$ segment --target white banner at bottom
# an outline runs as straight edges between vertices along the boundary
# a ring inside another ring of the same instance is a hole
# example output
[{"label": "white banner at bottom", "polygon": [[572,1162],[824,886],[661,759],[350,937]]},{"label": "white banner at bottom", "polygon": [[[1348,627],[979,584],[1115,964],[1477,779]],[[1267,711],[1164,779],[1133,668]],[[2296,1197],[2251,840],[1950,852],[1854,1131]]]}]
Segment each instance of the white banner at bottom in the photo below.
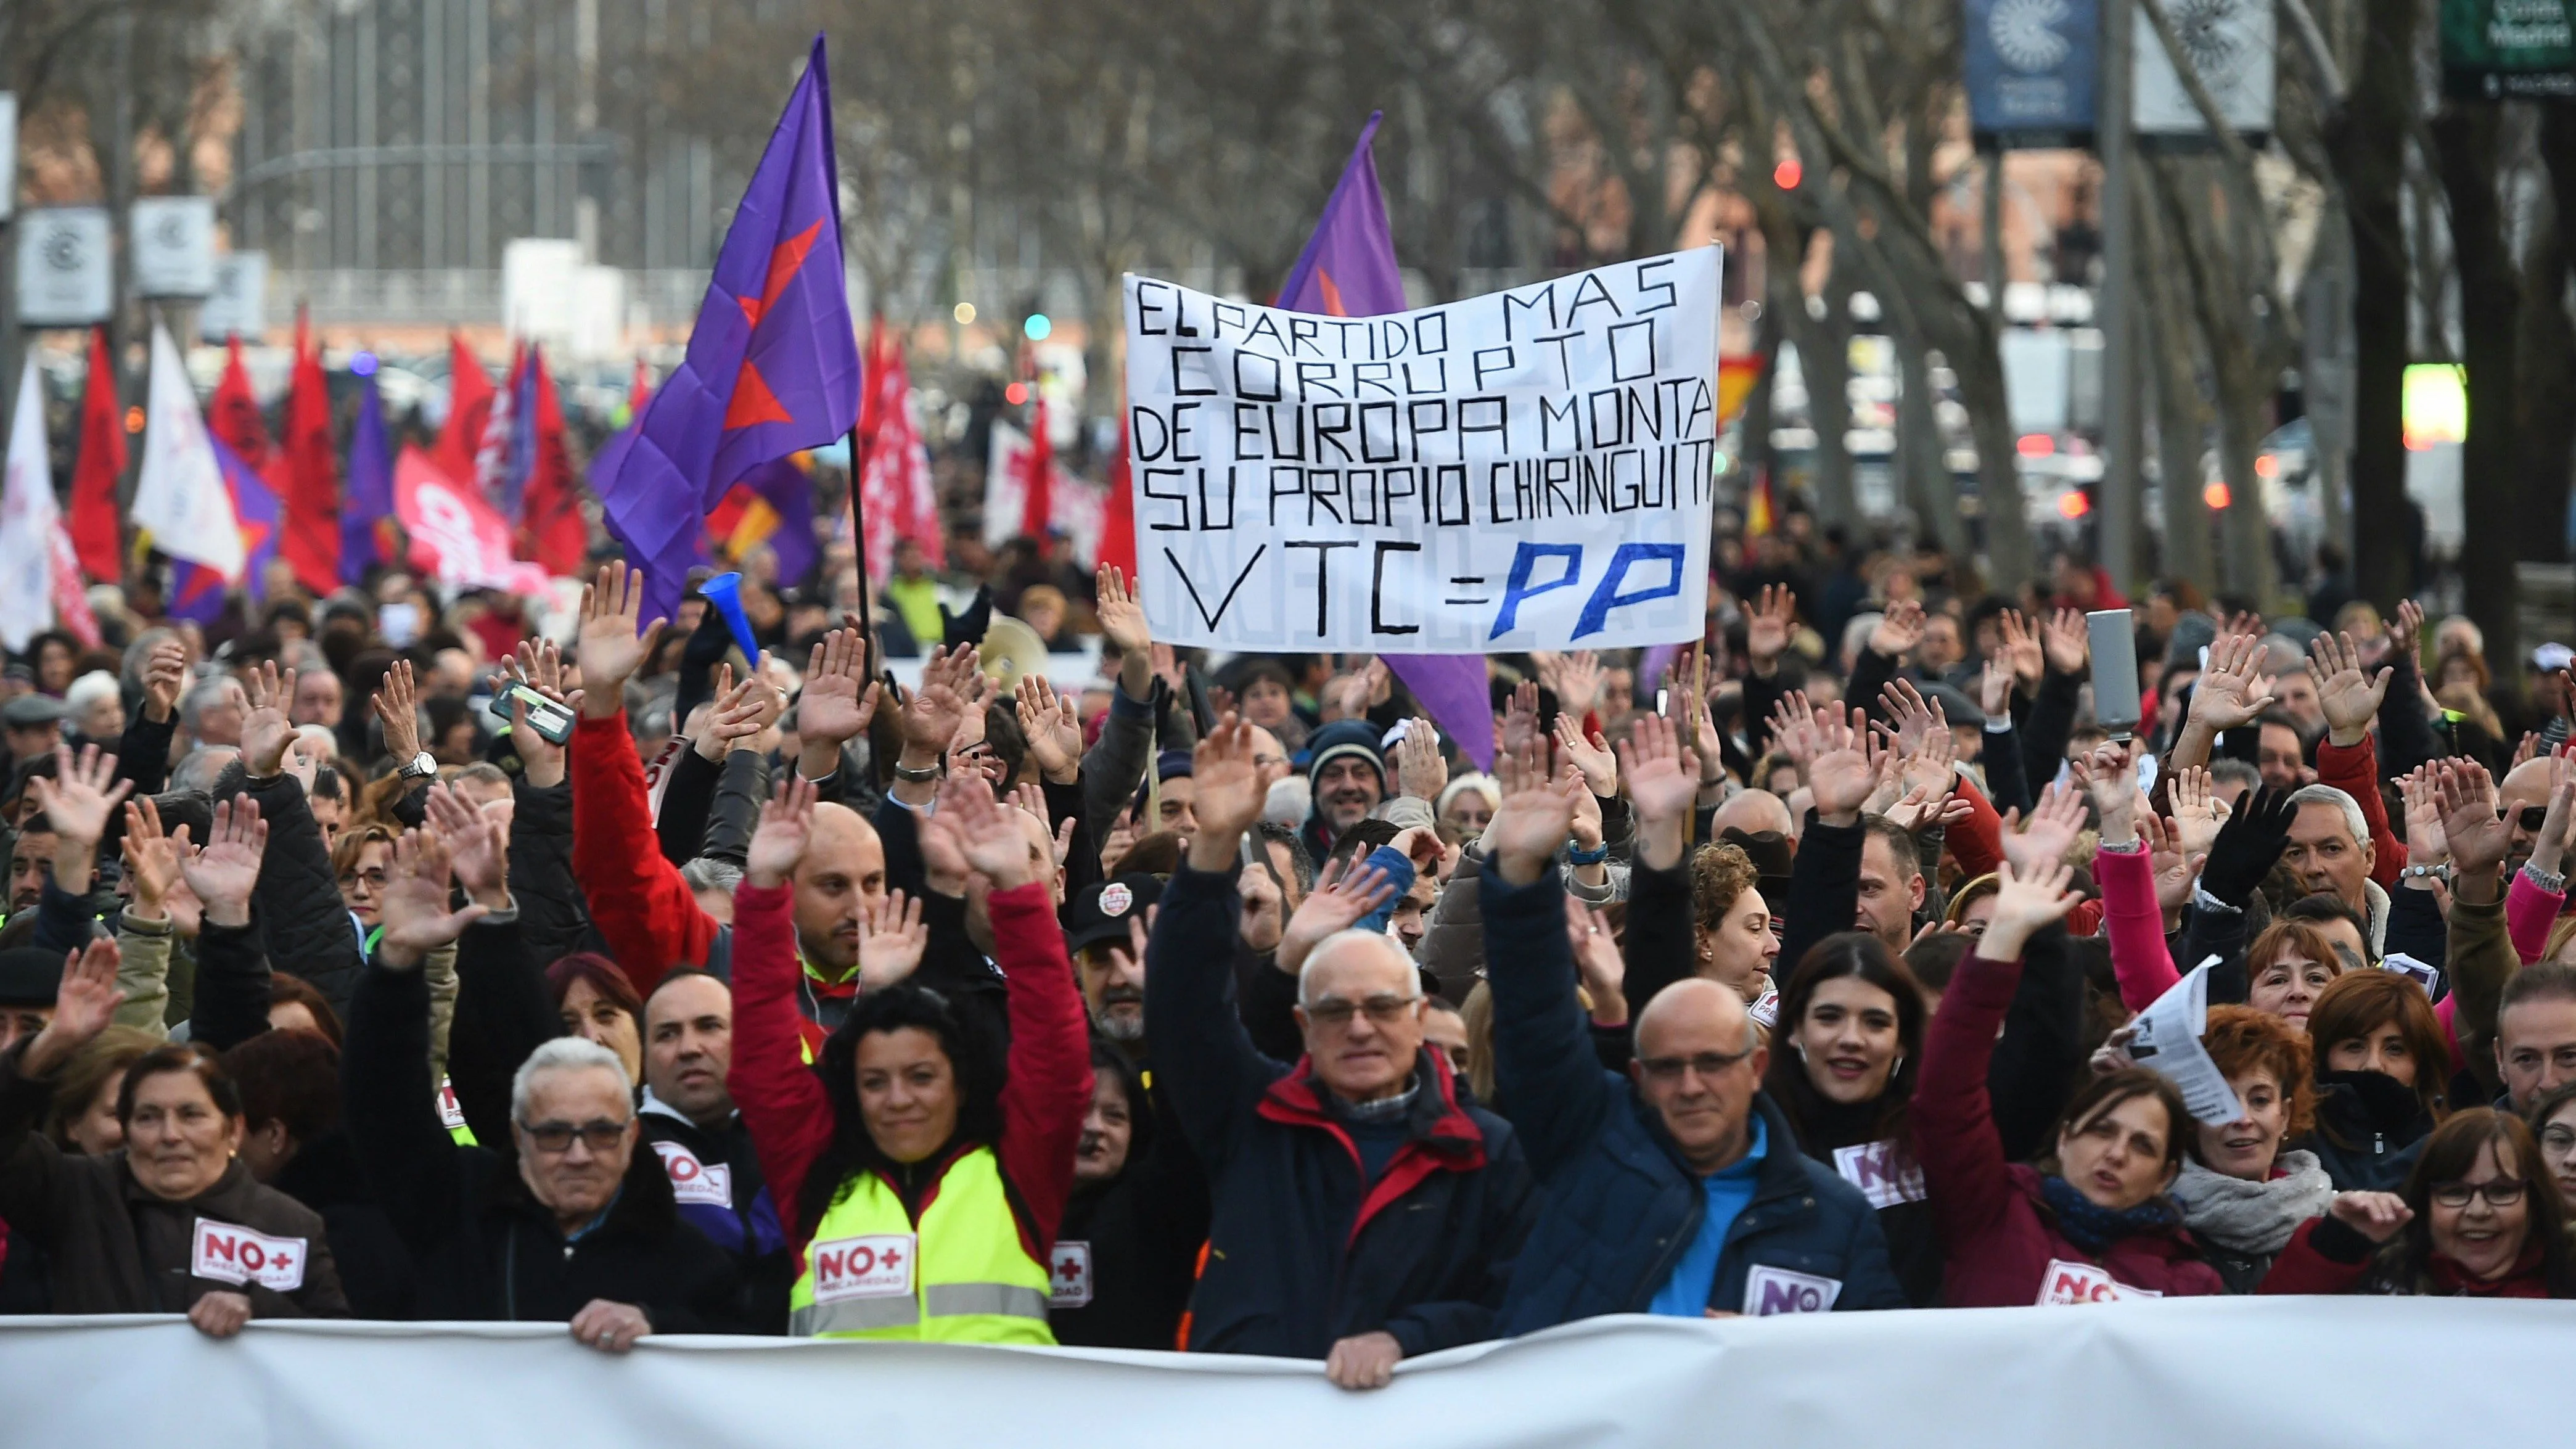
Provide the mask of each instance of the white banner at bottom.
[{"label": "white banner at bottom", "polygon": [[[2576,1308],[2565,1303],[2371,1298],[2174,1299],[2079,1308],[1822,1314],[1711,1322],[1615,1317],[1408,1362],[1387,1390],[1347,1394],[1326,1384],[1320,1364],[1223,1356],[694,1337],[650,1339],[627,1357],[607,1357],[546,1326],[259,1322],[231,1341],[206,1339],[176,1317],[0,1318],[0,1443],[31,1446],[158,1443],[208,1449],[544,1445],[549,1449],[866,1443],[870,1449],[1211,1444],[1233,1449],[1308,1449],[1334,1443],[1450,1447],[1760,1444],[2161,1447],[2181,1443],[2291,1445],[2452,1442],[2466,1406],[2487,1443],[2553,1443],[2565,1426],[2559,1380]],[[2453,1393],[2427,1392],[2407,1374],[2431,1345],[2456,1374]]]}]

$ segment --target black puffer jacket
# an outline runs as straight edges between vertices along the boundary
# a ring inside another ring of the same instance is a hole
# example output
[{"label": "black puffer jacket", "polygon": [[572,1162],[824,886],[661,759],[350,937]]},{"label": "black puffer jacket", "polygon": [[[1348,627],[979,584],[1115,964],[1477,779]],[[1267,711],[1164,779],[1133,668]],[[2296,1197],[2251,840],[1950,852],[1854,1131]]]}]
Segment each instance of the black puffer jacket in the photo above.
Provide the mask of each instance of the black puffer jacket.
[{"label": "black puffer jacket", "polygon": [[548,788],[534,785],[522,776],[514,781],[514,808],[509,841],[508,878],[512,896],[520,912],[528,949],[541,964],[583,950],[606,950],[593,927],[585,898],[572,869],[572,798],[568,779]]},{"label": "black puffer jacket", "polygon": [[2290,1146],[2314,1152],[2338,1191],[2400,1191],[2435,1124],[2416,1092],[2382,1072],[2319,1072],[2315,1130]]},{"label": "black puffer jacket", "polygon": [[252,900],[272,965],[310,982],[345,1019],[362,959],[338,888],[330,857],[300,782],[290,773],[253,781],[236,761],[221,774],[213,796],[219,801],[246,794],[256,801],[269,834]]}]

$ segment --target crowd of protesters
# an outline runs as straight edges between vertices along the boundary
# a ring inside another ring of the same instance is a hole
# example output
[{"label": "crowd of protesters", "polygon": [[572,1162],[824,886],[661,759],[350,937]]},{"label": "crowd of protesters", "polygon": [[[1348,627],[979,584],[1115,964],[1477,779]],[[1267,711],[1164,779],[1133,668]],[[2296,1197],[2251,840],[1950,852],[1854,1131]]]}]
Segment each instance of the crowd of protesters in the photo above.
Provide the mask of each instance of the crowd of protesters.
[{"label": "crowd of protesters", "polygon": [[[1403,1358],[1606,1313],[1725,1316],[2260,1292],[2576,1297],[2576,929],[2563,874],[2576,823],[2567,648],[2491,660],[2473,626],[2343,601],[2332,620],[2272,617],[2175,583],[2132,603],[2075,556],[2018,596],[1986,594],[1950,560],[1821,538],[1796,514],[1783,532],[1720,543],[1705,637],[1677,656],[1495,655],[1489,739],[1463,750],[1369,657],[1210,655],[1155,644],[1127,580],[1015,545],[968,607],[907,549],[863,626],[847,589],[745,588],[755,658],[694,592],[674,620],[641,618],[642,579],[605,566],[551,639],[530,600],[436,595],[405,575],[317,600],[285,591],[212,633],[106,609],[111,651],[45,635],[0,680],[9,872],[0,976],[0,1313],[182,1312],[211,1336],[274,1316],[549,1321],[612,1353],[651,1333],[714,1332],[1174,1349],[1323,1359],[1335,1384],[1377,1387]],[[2204,1051],[2235,1097],[2232,1121],[2196,1119],[2132,1020],[2208,962]],[[2132,738],[2097,723],[2085,610],[2130,610],[2143,717]],[[1099,677],[1048,680],[997,640],[1006,617],[1053,645],[1097,634]]]}]

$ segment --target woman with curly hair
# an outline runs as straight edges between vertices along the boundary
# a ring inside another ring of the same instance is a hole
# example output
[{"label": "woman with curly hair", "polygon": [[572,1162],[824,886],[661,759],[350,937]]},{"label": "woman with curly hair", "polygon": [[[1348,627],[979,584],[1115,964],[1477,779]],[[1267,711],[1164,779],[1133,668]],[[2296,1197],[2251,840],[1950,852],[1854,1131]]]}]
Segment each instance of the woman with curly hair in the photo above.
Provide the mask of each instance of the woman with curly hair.
[{"label": "woman with curly hair", "polygon": [[1771,987],[1771,967],[1780,950],[1780,940],[1771,927],[1771,909],[1757,887],[1758,872],[1746,853],[1736,845],[1714,843],[1702,846],[1691,860],[1690,878],[1694,924],[1694,975],[1713,980],[1740,993],[1748,1003],[1760,1000]]}]

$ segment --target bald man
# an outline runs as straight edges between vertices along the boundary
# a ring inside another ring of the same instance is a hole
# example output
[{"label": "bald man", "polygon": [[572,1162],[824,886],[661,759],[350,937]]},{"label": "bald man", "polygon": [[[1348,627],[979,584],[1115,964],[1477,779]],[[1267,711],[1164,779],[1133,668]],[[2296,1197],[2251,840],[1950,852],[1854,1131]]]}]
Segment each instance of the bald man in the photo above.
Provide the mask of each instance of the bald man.
[{"label": "bald man", "polygon": [[1794,835],[1791,811],[1780,797],[1766,790],[1746,789],[1733,794],[1714,812],[1708,838],[1720,839],[1728,828],[1739,828],[1751,835],[1770,830],[1788,838]]},{"label": "bald man", "polygon": [[1570,808],[1561,793],[1543,788],[1509,793],[1488,828],[1480,891],[1494,1018],[1498,1102],[1519,1133],[1541,1187],[1542,1203],[1501,1309],[1500,1332],[1513,1336],[1592,1315],[1642,1312],[1690,1318],[1907,1307],[1870,1199],[1830,1167],[1803,1154],[1788,1120],[1760,1089],[1767,1052],[1739,994],[1709,980],[1683,979],[1661,989],[1637,1016],[1626,1075],[1604,1069],[1578,1003],[1574,957],[1561,880],[1550,864],[1570,825]]}]

